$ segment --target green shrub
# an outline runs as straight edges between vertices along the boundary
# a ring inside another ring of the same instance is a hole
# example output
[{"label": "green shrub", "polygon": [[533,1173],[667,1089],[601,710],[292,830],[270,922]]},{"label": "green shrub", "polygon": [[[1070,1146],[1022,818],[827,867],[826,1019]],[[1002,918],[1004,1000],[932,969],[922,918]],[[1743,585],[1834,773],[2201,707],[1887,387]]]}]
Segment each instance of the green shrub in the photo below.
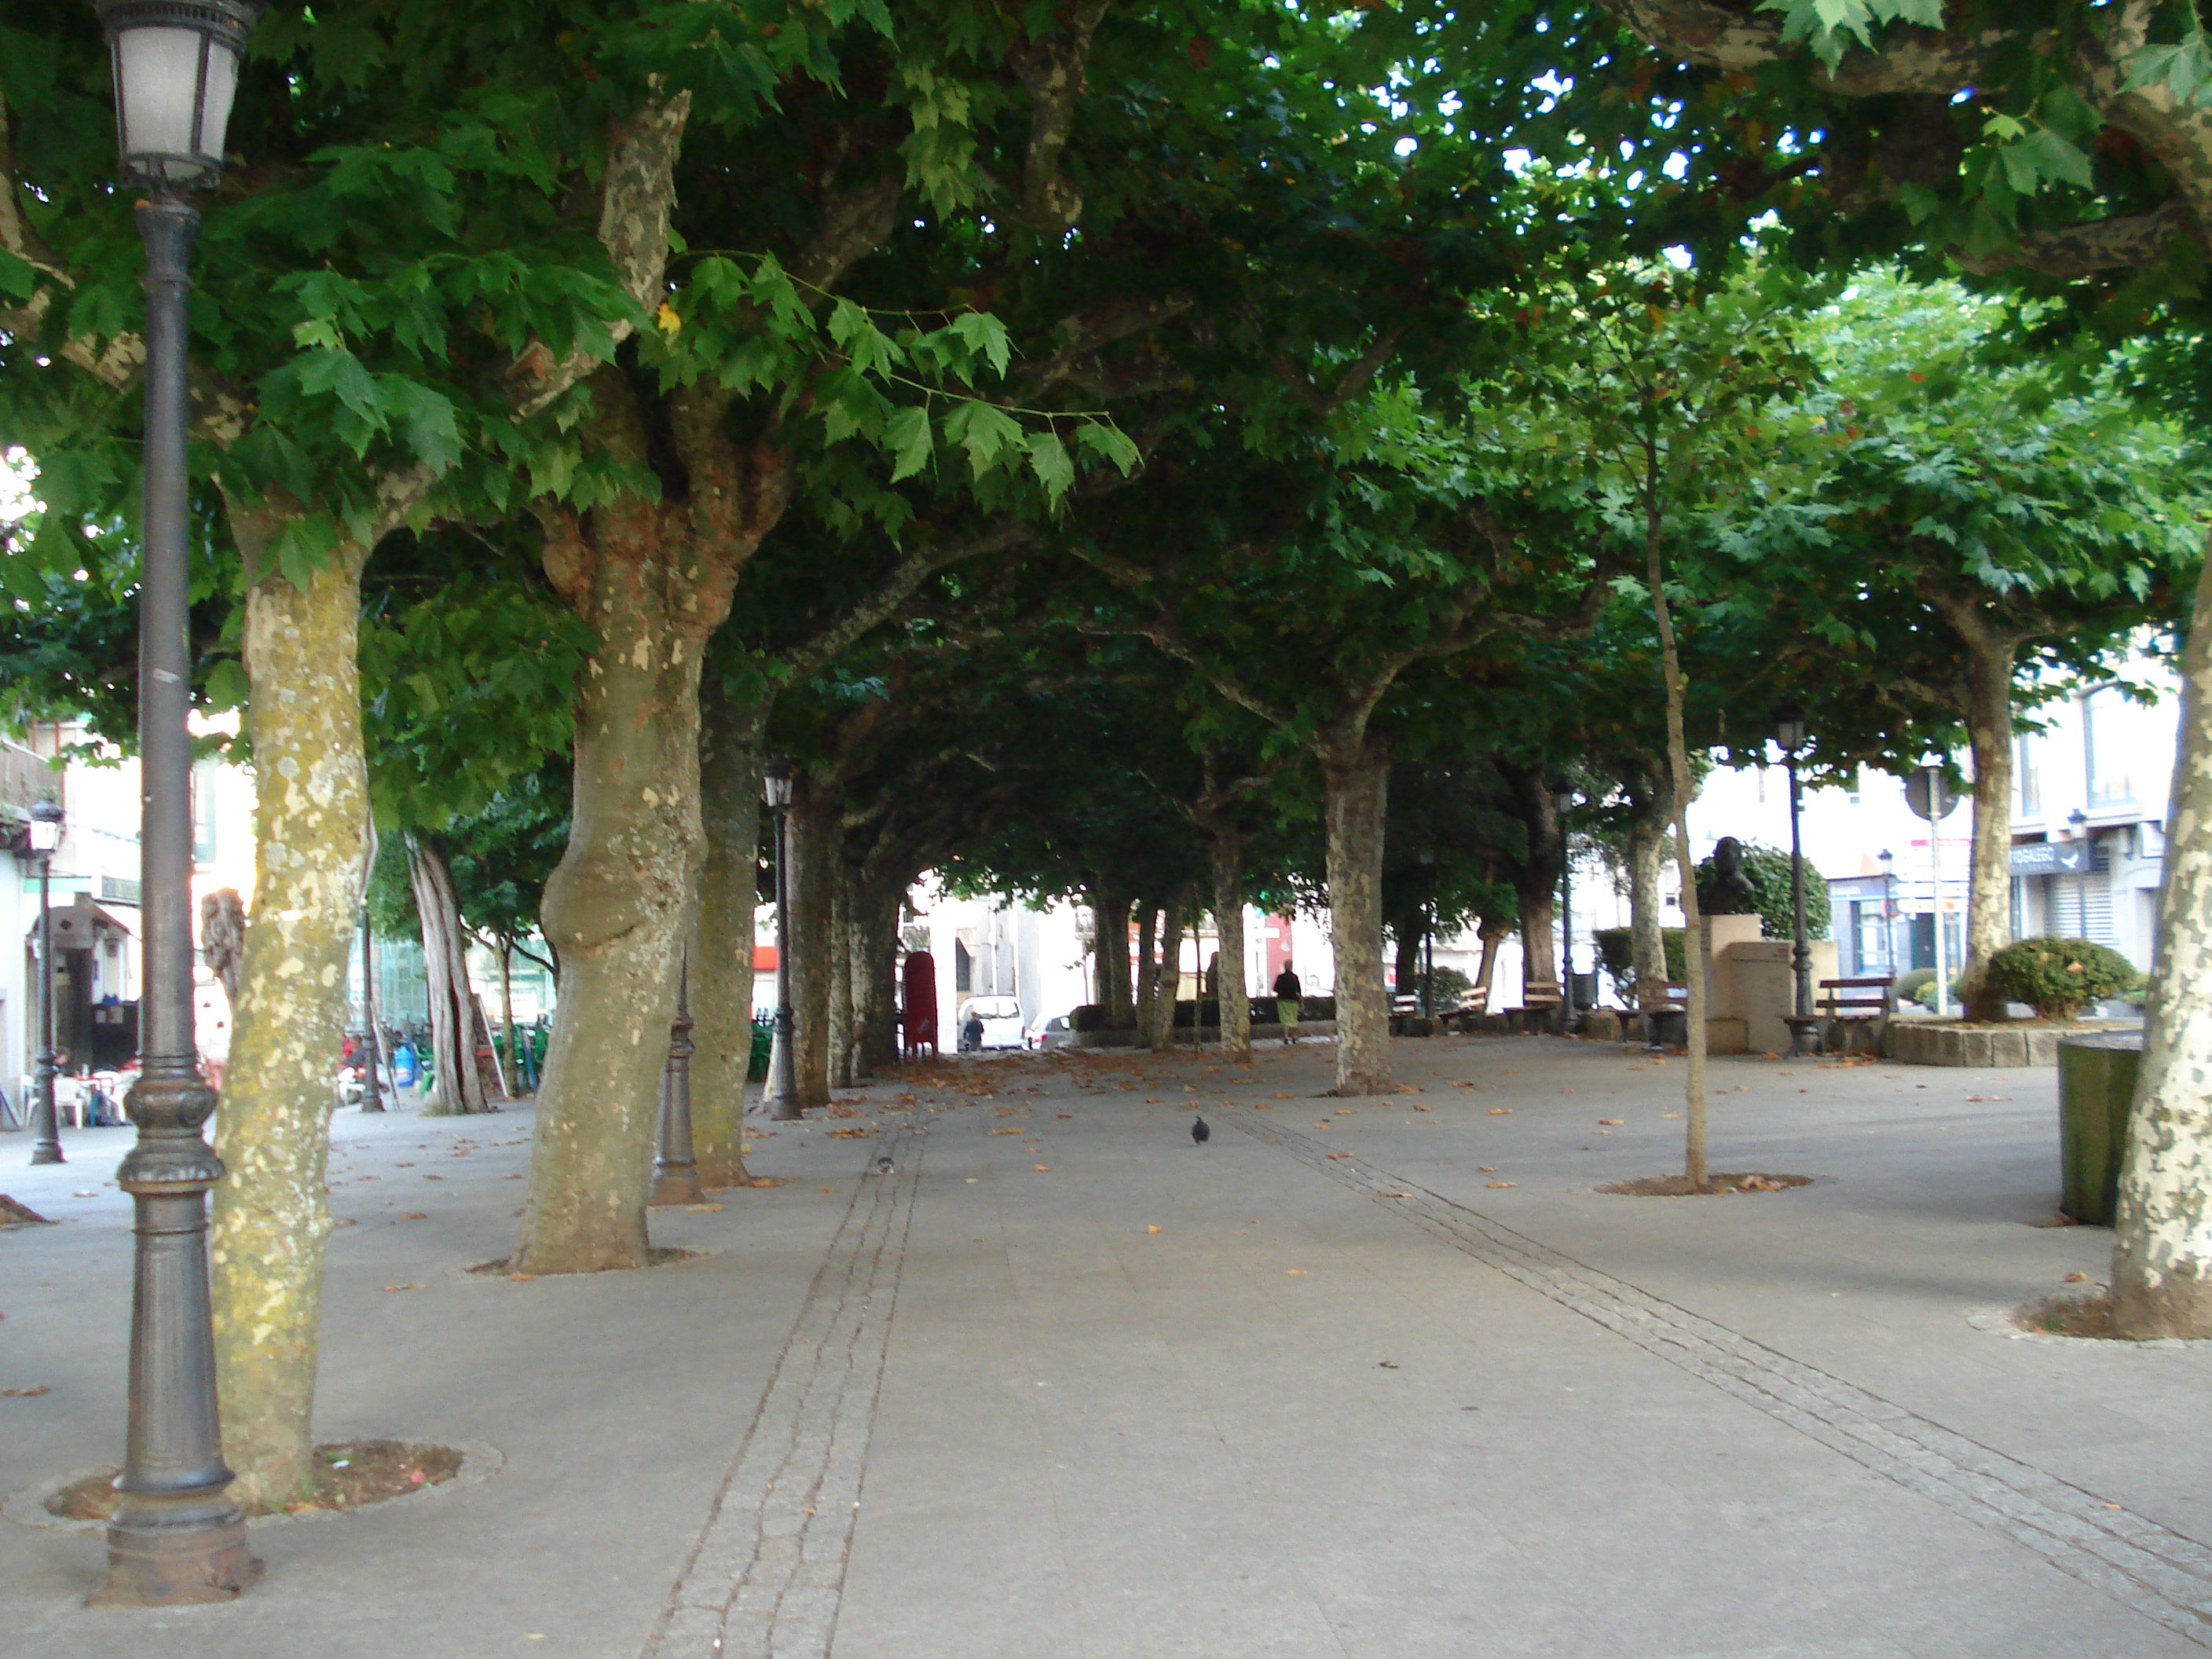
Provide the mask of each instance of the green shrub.
[{"label": "green shrub", "polygon": [[2141,976],[2127,958],[2106,946],[2081,939],[2041,937],[2014,941],[1991,956],[1989,969],[1990,983],[2008,1000],[2030,1005],[2042,1019],[2073,1018],[2086,1004],[2123,994],[2141,984]]},{"label": "green shrub", "polygon": [[[1440,1010],[1449,1007],[1465,997],[1474,988],[1474,980],[1460,970],[1448,966],[1434,969],[1434,1006]],[[1416,974],[1395,988],[1401,994],[1417,995],[1422,994],[1426,975]]]},{"label": "green shrub", "polygon": [[[1908,970],[1895,981],[1896,996],[1900,1002],[1912,1002],[1932,1012],[1935,1006],[1934,987],[1936,976],[1933,968],[1920,968]],[[1960,981],[1955,976],[1950,981],[1950,996],[1953,1006],[1956,1006],[1960,996]]]}]

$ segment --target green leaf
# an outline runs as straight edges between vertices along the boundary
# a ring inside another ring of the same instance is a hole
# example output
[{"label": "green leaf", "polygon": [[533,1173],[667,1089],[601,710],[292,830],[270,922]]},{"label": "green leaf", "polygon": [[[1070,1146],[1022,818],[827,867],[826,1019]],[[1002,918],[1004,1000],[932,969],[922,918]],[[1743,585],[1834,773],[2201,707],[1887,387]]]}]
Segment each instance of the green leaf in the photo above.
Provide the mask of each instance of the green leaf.
[{"label": "green leaf", "polygon": [[979,478],[1024,443],[1020,424],[999,406],[978,400],[965,400],[956,406],[945,422],[945,436],[966,449],[974,475]]},{"label": "green leaf", "polygon": [[1003,377],[1007,369],[1012,345],[1006,327],[994,316],[988,313],[969,312],[957,318],[951,325],[953,331],[974,349],[984,355],[995,374]]},{"label": "green leaf", "polygon": [[910,405],[894,413],[888,425],[887,438],[896,457],[891,481],[896,483],[919,472],[929,465],[934,450],[932,428],[927,408]]},{"label": "green leaf", "polygon": [[1141,459],[1137,445],[1116,427],[1104,422],[1087,421],[1079,428],[1077,436],[1080,447],[1115,465],[1125,477],[1136,468]]},{"label": "green leaf", "polygon": [[1074,480],[1073,462],[1061,440],[1054,433],[1045,429],[1031,435],[1028,447],[1030,465],[1045,490],[1048,501],[1056,506]]}]

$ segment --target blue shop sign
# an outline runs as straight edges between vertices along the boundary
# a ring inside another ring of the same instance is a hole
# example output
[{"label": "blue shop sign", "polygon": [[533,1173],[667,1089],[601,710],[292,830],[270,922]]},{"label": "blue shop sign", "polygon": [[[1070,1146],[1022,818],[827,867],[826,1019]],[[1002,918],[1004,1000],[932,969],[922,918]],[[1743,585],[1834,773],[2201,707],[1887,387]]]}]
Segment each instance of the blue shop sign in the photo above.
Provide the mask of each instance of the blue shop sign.
[{"label": "blue shop sign", "polygon": [[2086,839],[2063,842],[2033,842],[2014,846],[2010,850],[2010,872],[2015,876],[2034,876],[2085,872],[2091,868],[2091,845]]}]

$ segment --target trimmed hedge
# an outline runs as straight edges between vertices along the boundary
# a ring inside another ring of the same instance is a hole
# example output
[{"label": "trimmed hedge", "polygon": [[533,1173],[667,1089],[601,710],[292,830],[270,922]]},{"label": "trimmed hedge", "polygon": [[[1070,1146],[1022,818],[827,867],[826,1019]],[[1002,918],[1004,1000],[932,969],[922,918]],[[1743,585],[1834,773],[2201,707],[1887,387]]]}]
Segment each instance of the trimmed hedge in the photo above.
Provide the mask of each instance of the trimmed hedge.
[{"label": "trimmed hedge", "polygon": [[2027,1004],[2045,1020],[2072,1019],[2088,1003],[2121,995],[2142,984],[2140,974],[2123,955],[2106,946],[2081,939],[2044,936],[2015,941],[1995,953],[1989,963],[1990,986],[2010,1000]]}]

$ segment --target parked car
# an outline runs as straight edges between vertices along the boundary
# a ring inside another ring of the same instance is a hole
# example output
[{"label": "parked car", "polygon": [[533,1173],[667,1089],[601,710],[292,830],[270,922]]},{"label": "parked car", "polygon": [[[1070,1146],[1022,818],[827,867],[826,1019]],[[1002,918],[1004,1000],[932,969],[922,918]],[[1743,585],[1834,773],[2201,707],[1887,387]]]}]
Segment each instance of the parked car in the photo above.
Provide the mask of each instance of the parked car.
[{"label": "parked car", "polygon": [[[963,1048],[1021,1048],[1024,1043],[1024,1023],[1019,1003],[1013,995],[986,994],[971,997],[963,1007],[960,1020]],[[975,1028],[980,1021],[980,1034]]]},{"label": "parked car", "polygon": [[1025,1045],[1033,1049],[1045,1049],[1069,1045],[1073,1041],[1073,1032],[1070,1016],[1063,1013],[1024,1029]]}]

